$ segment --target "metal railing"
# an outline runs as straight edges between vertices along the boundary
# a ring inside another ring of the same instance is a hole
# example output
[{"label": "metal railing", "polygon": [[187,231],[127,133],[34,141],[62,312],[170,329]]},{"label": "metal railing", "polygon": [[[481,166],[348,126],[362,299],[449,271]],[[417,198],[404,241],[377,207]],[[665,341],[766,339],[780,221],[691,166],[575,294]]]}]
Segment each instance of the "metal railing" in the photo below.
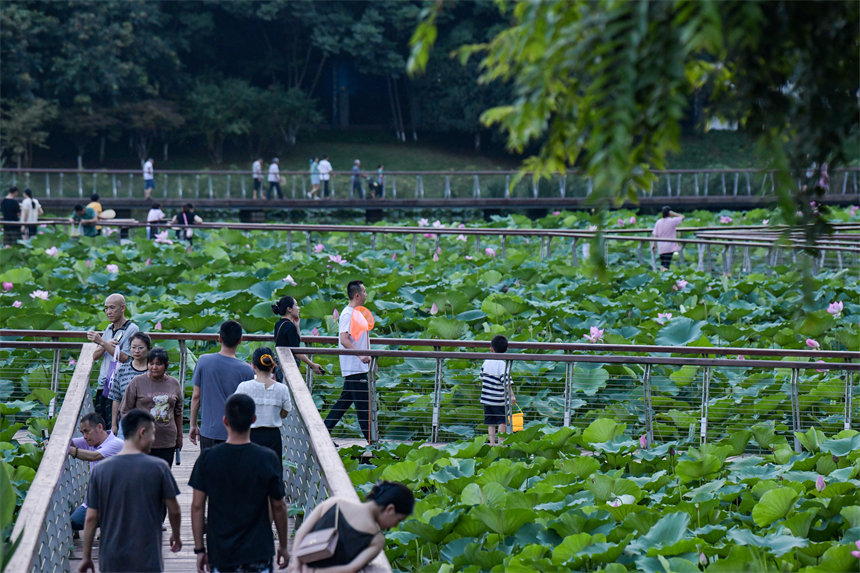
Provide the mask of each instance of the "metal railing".
[{"label": "metal railing", "polygon": [[[528,175],[517,181],[518,171],[386,171],[384,179],[385,197],[390,199],[407,198],[510,198],[587,197],[593,190],[593,180],[574,171],[535,181]],[[721,169],[678,169],[654,171],[655,179],[649,189],[640,192],[640,197],[728,197],[774,195],[774,171],[747,168]],[[141,170],[0,168],[15,185],[33,187],[39,195],[47,197],[86,197],[95,192],[104,197],[142,197],[144,186]],[[155,176],[157,197],[183,199],[243,199],[252,197],[253,182],[250,171],[197,170],[158,170]],[[831,169],[831,195],[857,194],[859,167]],[[308,171],[281,171],[283,194],[293,199],[306,197],[311,188]],[[350,171],[335,171],[329,186],[333,196],[354,198]],[[362,174],[377,177],[373,170]],[[264,193],[269,186],[264,180]]]}]

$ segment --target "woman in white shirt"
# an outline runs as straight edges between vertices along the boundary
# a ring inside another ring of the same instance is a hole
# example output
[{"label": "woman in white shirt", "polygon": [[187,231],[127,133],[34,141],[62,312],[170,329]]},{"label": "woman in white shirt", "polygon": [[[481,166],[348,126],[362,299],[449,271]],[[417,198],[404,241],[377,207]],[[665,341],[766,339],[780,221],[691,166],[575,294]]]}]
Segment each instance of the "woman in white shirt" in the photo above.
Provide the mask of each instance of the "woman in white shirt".
[{"label": "woman in white shirt", "polygon": [[242,393],[249,396],[254,400],[256,407],[256,418],[251,427],[251,441],[259,445],[271,448],[280,459],[283,454],[283,447],[281,437],[282,419],[286,417],[292,407],[289,391],[285,385],[276,381],[272,375],[274,369],[276,365],[273,349],[266,347],[260,347],[253,353],[252,364],[255,374],[254,379],[240,383],[235,393]]},{"label": "woman in white shirt", "polygon": [[23,192],[25,197],[21,205],[21,223],[25,225],[28,239],[37,236],[37,228],[38,216],[43,213],[40,203],[33,197],[33,193],[28,187]]},{"label": "woman in white shirt", "polygon": [[[151,207],[147,215],[147,222],[150,223],[160,224],[164,222],[166,215],[160,207],[160,203],[154,203]],[[147,226],[147,239],[153,239],[155,234],[152,231],[152,226]],[[158,227],[156,227],[156,234],[158,231]]]}]

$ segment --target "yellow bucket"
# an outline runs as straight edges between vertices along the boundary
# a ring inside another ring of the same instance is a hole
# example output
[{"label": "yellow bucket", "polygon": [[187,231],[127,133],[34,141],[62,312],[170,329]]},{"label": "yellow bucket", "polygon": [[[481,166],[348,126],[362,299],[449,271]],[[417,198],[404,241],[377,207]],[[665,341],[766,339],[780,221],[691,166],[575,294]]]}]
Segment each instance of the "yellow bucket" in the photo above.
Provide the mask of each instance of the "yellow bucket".
[{"label": "yellow bucket", "polygon": [[512,413],[512,431],[516,432],[520,431],[524,429],[524,414],[520,408],[518,408],[518,412]]}]

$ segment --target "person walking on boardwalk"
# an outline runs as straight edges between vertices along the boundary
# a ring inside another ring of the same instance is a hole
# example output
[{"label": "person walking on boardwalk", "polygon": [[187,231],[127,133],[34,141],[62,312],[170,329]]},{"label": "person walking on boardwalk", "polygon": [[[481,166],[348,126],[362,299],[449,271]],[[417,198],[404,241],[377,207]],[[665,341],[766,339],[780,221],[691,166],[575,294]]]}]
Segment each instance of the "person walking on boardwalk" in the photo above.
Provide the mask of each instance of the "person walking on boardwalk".
[{"label": "person walking on boardwalk", "polygon": [[279,459],[283,457],[283,446],[281,437],[282,419],[286,417],[292,409],[292,403],[287,386],[274,379],[273,372],[276,364],[273,350],[268,347],[262,347],[255,350],[252,360],[252,365],[256,376],[251,380],[243,381],[237,388],[236,393],[250,396],[254,400],[256,416],[251,429],[251,442],[269,448],[277,455]]},{"label": "person walking on boardwalk", "polygon": [[93,353],[93,360],[102,359],[98,379],[96,392],[94,398],[94,410],[105,420],[112,419],[112,403],[109,398],[111,385],[115,378],[121,365],[129,360],[131,355],[130,349],[132,337],[139,331],[138,326],[125,317],[126,303],[124,298],[121,294],[115,293],[107,297],[104,304],[105,314],[110,323],[101,335],[94,331],[87,331],[87,339],[99,346]]},{"label": "person walking on boardwalk", "polygon": [[183,547],[180,536],[181,512],[176,497],[179,491],[168,465],[164,460],[148,455],[155,434],[155,419],[147,412],[136,409],[129,412],[122,420],[125,438],[122,449],[118,454],[96,465],[90,475],[87,497],[87,507],[83,539],[82,559],[79,568],[79,573],[95,571],[92,552],[96,529],[100,527],[99,570],[103,573],[140,572],[163,572],[162,549],[162,524],[166,510],[171,528],[170,547],[172,552],[178,552]]},{"label": "person walking on boardwalk", "polygon": [[263,198],[262,183],[263,174],[262,173],[263,158],[257,158],[252,165],[253,188],[252,195],[252,199],[257,199],[258,193],[260,198]]},{"label": "person walking on boardwalk", "polygon": [[271,200],[273,196],[273,189],[277,191],[278,197],[280,199],[284,199],[280,184],[279,159],[274,157],[268,169],[268,180],[269,186],[267,192],[267,199]]},{"label": "person walking on boardwalk", "polygon": [[[198,359],[192,378],[193,390],[191,402],[190,425],[189,439],[196,446],[199,438],[201,450],[210,448],[227,440],[227,432],[222,423],[222,414],[226,400],[234,393],[241,382],[254,378],[254,372],[251,366],[236,358],[236,351],[242,339],[243,331],[241,325],[232,319],[221,324],[219,334],[221,348],[220,352],[202,356]],[[198,415],[202,405],[202,424],[198,427]]]},{"label": "person walking on boardwalk", "polygon": [[3,221],[8,223],[3,225],[3,246],[13,246],[20,239],[21,232],[20,222],[21,208],[17,198],[19,189],[16,186],[12,186],[7,192],[6,196],[0,203],[0,210],[2,210]]},{"label": "person walking on boardwalk", "polygon": [[[275,347],[289,347],[295,349],[301,348],[300,319],[300,308],[297,300],[288,294],[279,299],[277,304],[272,305],[273,312],[280,317],[276,323],[274,329]],[[326,373],[321,365],[313,361],[306,355],[292,350],[297,367],[303,362],[317,375]]]},{"label": "person walking on boardwalk", "polygon": [[[340,355],[341,374],[344,378],[344,385],[340,397],[332,407],[324,422],[329,432],[335,427],[351,404],[355,404],[359,425],[365,438],[370,442],[369,419],[369,400],[368,375],[371,359],[369,355]],[[341,313],[339,319],[339,349],[366,350],[370,348],[368,324],[360,309],[355,317],[356,309],[367,301],[367,291],[362,281],[354,280],[347,285],[348,304]]]},{"label": "person walking on boardwalk", "polygon": [[[278,536],[277,563],[280,569],[286,567],[289,557],[287,550],[287,511],[281,461],[270,449],[251,442],[251,425],[256,420],[254,399],[244,394],[235,394],[225,402],[223,421],[228,436],[226,442],[201,453],[193,468],[188,484],[193,488],[191,519],[198,573],[210,571],[273,572],[273,538],[271,525],[273,517]],[[204,518],[208,502],[208,514]],[[206,539],[204,546],[204,522]]]},{"label": "person walking on boardwalk", "polygon": [[[323,155],[318,167],[319,174],[323,187],[323,197],[327,198],[329,197],[330,181],[332,174],[333,168],[328,158],[328,155]],[[332,190],[332,197],[333,195],[333,188]]]},{"label": "person walking on boardwalk", "polygon": [[308,197],[314,199],[319,199],[318,193],[320,188],[320,180],[319,161],[317,157],[312,157],[309,163],[311,187]]},{"label": "person walking on boardwalk", "polygon": [[352,175],[351,176],[352,190],[353,194],[357,196],[360,200],[364,198],[364,193],[362,188],[361,177],[361,163],[359,159],[356,159],[351,170]]},{"label": "person walking on boardwalk", "polygon": [[37,236],[38,228],[38,217],[44,213],[39,201],[35,198],[31,189],[25,187],[24,194],[25,197],[21,204],[21,221],[24,225],[23,229],[26,233],[26,238],[32,238]]},{"label": "person walking on boardwalk", "polygon": [[[123,446],[123,441],[110,431],[105,431],[105,422],[96,412],[90,412],[82,417],[80,423],[80,431],[83,437],[71,439],[69,450],[70,457],[90,462],[90,472],[97,463],[119,453]],[[84,528],[87,504],[83,503],[72,513],[70,518],[72,529],[77,532]]]},{"label": "person walking on boardwalk", "polygon": [[684,216],[672,211],[669,206],[662,206],[661,218],[656,222],[652,232],[652,236],[659,239],[669,239],[650,243],[652,252],[656,249],[660,259],[660,271],[669,270],[674,253],[679,250],[679,246],[677,242],[671,241],[677,237],[677,226],[683,221]]},{"label": "person walking on boardwalk", "polygon": [[152,193],[155,189],[154,168],[154,163],[152,158],[147,158],[143,165],[143,173],[144,185],[145,199],[150,199]]}]

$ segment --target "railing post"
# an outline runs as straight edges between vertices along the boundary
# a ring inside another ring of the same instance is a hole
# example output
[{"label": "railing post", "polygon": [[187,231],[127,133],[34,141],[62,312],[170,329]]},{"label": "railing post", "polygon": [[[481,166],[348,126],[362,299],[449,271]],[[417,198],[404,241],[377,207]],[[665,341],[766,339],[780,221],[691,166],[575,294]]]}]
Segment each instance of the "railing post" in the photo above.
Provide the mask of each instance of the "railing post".
[{"label": "railing post", "polygon": [[179,370],[179,384],[184,393],[185,385],[188,355],[187,345],[186,341],[181,339],[177,342],[179,342],[180,359]]},{"label": "railing post", "polygon": [[751,196],[751,184],[749,172],[745,173],[746,182],[747,196]]},{"label": "railing post", "polygon": [[370,444],[374,445],[378,443],[379,439],[378,430],[378,399],[376,385],[376,379],[377,357],[371,357],[370,368],[368,373],[369,409],[369,414],[370,418],[369,422]]},{"label": "railing post", "polygon": [[398,198],[397,197],[396,176],[392,175],[391,177],[392,183],[392,198],[394,199]]},{"label": "railing post", "polygon": [[46,196],[50,198],[51,194],[50,183],[50,174],[46,173],[45,176],[45,188]]},{"label": "railing post", "polygon": [[506,240],[507,236],[502,234],[501,239],[501,246],[500,250],[501,254],[501,258],[506,258]]},{"label": "railing post", "polygon": [[560,197],[563,198],[566,196],[566,176],[561,174],[559,174],[559,187]]},{"label": "railing post", "polygon": [[77,175],[78,191],[79,197],[83,197],[83,191],[82,176],[80,172],[78,172]]},{"label": "railing post", "polygon": [[417,238],[417,234],[412,233],[411,250],[411,255],[413,258],[416,256]]},{"label": "railing post", "polygon": [[209,197],[210,199],[214,198],[214,194],[212,178],[211,174],[208,174],[208,185]]},{"label": "railing post", "polygon": [[650,382],[652,366],[651,364],[645,364],[643,379],[643,392],[646,433],[648,444],[652,444],[654,440],[653,425],[653,418],[651,392],[651,386]]},{"label": "railing post", "polygon": [[743,264],[743,268],[746,273],[750,273],[752,270],[751,268],[750,249],[749,247],[744,247]]},{"label": "railing post", "polygon": [[476,175],[474,175],[473,190],[473,197],[475,198],[479,198],[480,196],[480,188],[479,177],[476,173]]},{"label": "railing post", "polygon": [[294,200],[296,197],[296,191],[297,187],[296,182],[296,177],[294,174],[292,177],[292,181],[291,196]]},{"label": "railing post", "polygon": [[196,173],[195,178],[195,198],[199,198],[200,190],[200,175]]},{"label": "railing post", "polygon": [[[436,358],[436,366],[434,383],[432,411],[431,434],[431,442],[434,443],[438,442],[439,438],[440,414],[442,383],[442,358]],[[434,351],[441,352],[441,347],[434,347]]]},{"label": "railing post", "polygon": [[63,191],[64,173],[61,172],[59,175],[59,196],[62,197],[63,195]]},{"label": "railing post", "polygon": [[504,197],[506,198],[510,198],[511,194],[510,193],[510,175],[506,175],[505,178],[505,186]]},{"label": "railing post", "polygon": [[695,196],[699,196],[700,192],[699,187],[698,173],[694,173],[694,188]]},{"label": "railing post", "polygon": [[97,183],[97,173],[93,173],[92,175],[92,179],[93,185],[92,193],[96,193],[98,192]]},{"label": "railing post", "polygon": [[231,174],[227,174],[226,191],[226,198],[230,200],[231,192]]},{"label": "railing post", "polygon": [[679,253],[679,265],[685,265],[684,250],[686,243],[680,243],[679,248],[678,255]]},{"label": "railing post", "polygon": [[163,173],[162,182],[162,186],[164,190],[164,194],[163,196],[166,200],[169,196],[168,191],[168,175],[165,173]]},{"label": "railing post", "polygon": [[794,452],[801,453],[801,445],[796,433],[802,430],[800,415],[799,397],[798,388],[799,369],[793,368],[791,372],[790,380],[791,394],[790,393],[792,412],[792,427],[794,442]]},{"label": "railing post", "polygon": [[423,200],[424,196],[424,187],[423,176],[419,176],[418,178],[420,185],[420,196]]},{"label": "railing post", "polygon": [[291,257],[292,253],[292,231],[287,231],[286,240],[286,254],[288,259]]},{"label": "railing post", "polygon": [[704,196],[708,196],[709,176],[709,172],[705,172],[704,189]]},{"label": "railing post", "polygon": [[574,367],[574,363],[566,362],[565,365],[564,401],[564,419],[563,424],[565,427],[569,427],[571,422],[572,412],[571,404],[572,404],[573,387],[572,372]]},{"label": "railing post", "polygon": [[133,196],[134,187],[134,183],[133,174],[129,172],[129,181],[128,185],[129,189],[129,197]]},{"label": "railing post", "polygon": [[696,269],[699,273],[704,271],[704,250],[705,245],[699,242],[697,245],[698,256],[698,260]]},{"label": "railing post", "polygon": [[311,243],[311,235],[310,231],[306,231],[305,233],[306,239],[306,245],[307,255],[311,255],[312,250]]},{"label": "railing post", "polygon": [[446,199],[451,197],[450,179],[450,175],[446,173],[445,177],[444,192],[444,196]]},{"label": "railing post", "polygon": [[667,173],[666,177],[667,185],[667,197],[671,197],[672,195],[671,175]]},{"label": "railing post", "polygon": [[352,232],[348,233],[348,252],[352,252],[354,244],[354,235]]},{"label": "railing post", "polygon": [[[183,197],[182,177],[182,175],[178,175],[177,178],[177,184],[178,196],[181,200]],[[244,196],[244,180],[243,182],[243,198]]]},{"label": "railing post", "polygon": [[725,172],[723,171],[721,174],[722,187],[722,191],[723,197],[727,195]]},{"label": "railing post", "polygon": [[733,196],[737,196],[738,187],[739,179],[739,173],[736,172],[735,175],[734,179],[733,192]]},{"label": "railing post", "polygon": [[[247,198],[246,197],[246,185],[244,177],[240,177],[241,189],[241,194],[243,199]],[[181,189],[181,177],[180,179],[180,191]]]},{"label": "railing post", "polygon": [[593,191],[593,179],[589,176],[586,181],[587,181],[587,196],[591,195]]},{"label": "railing post", "polygon": [[577,237],[573,237],[571,244],[572,265],[577,267],[578,263],[578,257],[577,248],[579,239]]},{"label": "railing post", "polygon": [[680,196],[681,195],[682,183],[682,174],[678,172],[677,177],[676,192],[676,196]]},{"label": "railing post", "polygon": [[[56,347],[53,351],[51,375],[51,389],[55,395],[51,399],[48,406],[48,418],[55,418],[56,402],[56,396],[59,390],[60,353],[60,349]],[[58,342],[59,338],[53,337],[51,341]]]},{"label": "railing post", "polygon": [[512,361],[506,359],[505,364],[504,382],[505,394],[505,405],[506,433],[507,434],[513,433],[512,413],[513,415],[512,406],[512,387],[511,377]]},{"label": "railing post", "polygon": [[700,444],[705,444],[707,440],[710,392],[711,371],[711,367],[704,367],[703,372],[702,397],[700,427]]},{"label": "railing post", "polygon": [[851,429],[851,418],[853,414],[853,371],[846,371],[845,395],[844,399],[845,405],[843,426],[845,430]]}]

